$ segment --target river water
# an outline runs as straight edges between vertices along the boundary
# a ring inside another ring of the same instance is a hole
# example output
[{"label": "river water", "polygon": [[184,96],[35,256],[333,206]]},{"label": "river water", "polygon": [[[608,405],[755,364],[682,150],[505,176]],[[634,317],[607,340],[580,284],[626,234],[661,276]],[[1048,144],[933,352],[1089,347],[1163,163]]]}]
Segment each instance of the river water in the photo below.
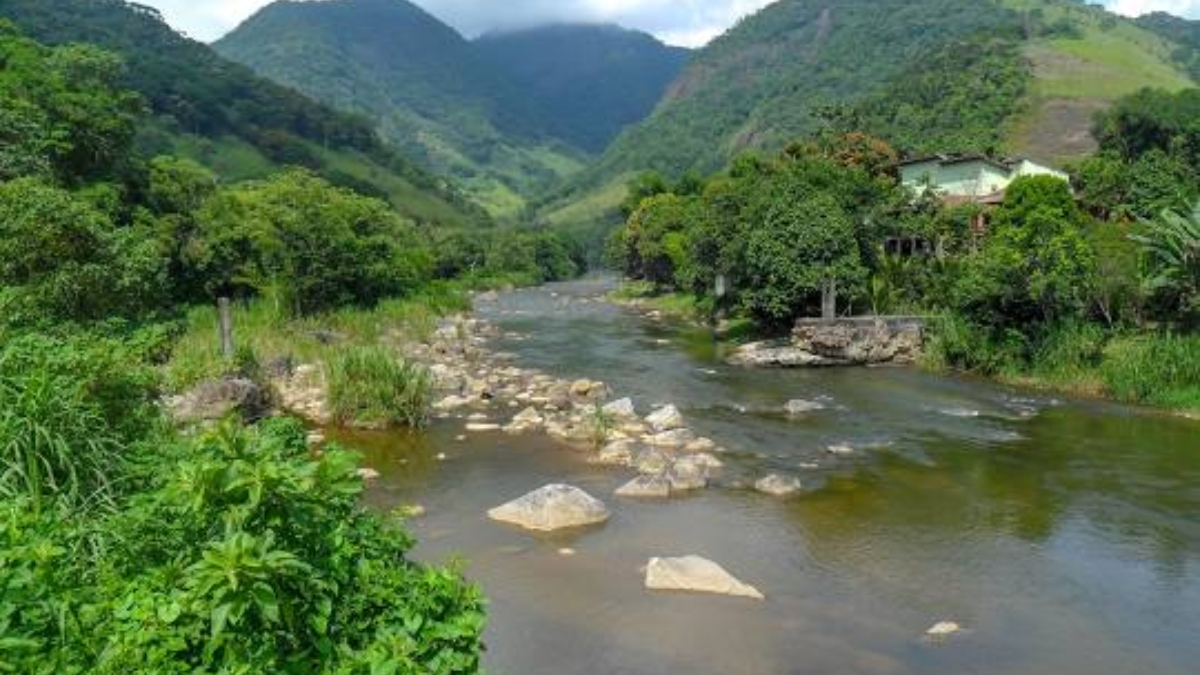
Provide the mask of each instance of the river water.
[{"label": "river water", "polygon": [[[461,557],[490,600],[485,666],[496,675],[636,674],[995,673],[1200,673],[1200,423],[1104,403],[1075,401],[904,368],[785,371],[756,371],[724,366],[708,334],[682,324],[655,320],[601,301],[609,281],[587,280],[504,294],[476,310],[507,333],[492,346],[516,355],[518,364],[562,377],[602,379],[620,396],[632,396],[643,414],[659,403],[676,403],[693,429],[728,449],[725,468],[707,491],[665,502],[629,501],[612,494],[633,472],[590,467],[581,455],[540,436],[470,435],[462,442],[463,420],[439,420],[426,434],[341,435],[384,475],[367,497],[379,509],[417,503],[429,512],[412,522],[421,559],[441,562]],[[614,515],[605,525],[567,534],[533,535],[486,520],[484,511],[550,482],[569,482],[606,501]],[[766,601],[645,591],[641,569],[650,557],[688,554],[708,556],[767,595]],[[801,477],[805,494],[783,502],[744,487],[770,471]],[[778,412],[787,400],[821,400],[827,409],[792,420]],[[942,620],[958,621],[966,630],[942,642],[923,639],[924,630]],[[828,445],[850,444],[853,455],[831,455]]]}]

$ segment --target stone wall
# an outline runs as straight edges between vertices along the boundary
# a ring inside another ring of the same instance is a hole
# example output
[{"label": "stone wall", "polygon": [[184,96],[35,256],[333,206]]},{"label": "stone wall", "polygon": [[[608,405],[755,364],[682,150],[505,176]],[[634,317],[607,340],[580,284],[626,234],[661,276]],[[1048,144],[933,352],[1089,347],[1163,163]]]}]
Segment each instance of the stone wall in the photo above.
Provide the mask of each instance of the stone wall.
[{"label": "stone wall", "polygon": [[905,364],[914,362],[920,355],[924,340],[924,319],[917,317],[859,317],[839,319],[802,319],[797,322],[790,339],[748,344],[739,348],[729,360],[735,364],[769,367],[808,367],[892,364]]}]

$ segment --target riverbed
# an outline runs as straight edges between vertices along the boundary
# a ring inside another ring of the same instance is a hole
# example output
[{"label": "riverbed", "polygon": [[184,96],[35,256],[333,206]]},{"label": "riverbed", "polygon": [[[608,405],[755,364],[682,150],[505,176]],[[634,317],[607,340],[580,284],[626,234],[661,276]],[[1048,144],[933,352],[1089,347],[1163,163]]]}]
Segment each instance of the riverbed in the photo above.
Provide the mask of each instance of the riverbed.
[{"label": "riverbed", "polygon": [[[489,347],[515,355],[516,363],[560,377],[603,379],[618,397],[631,396],[642,414],[665,402],[677,405],[691,428],[727,450],[709,489],[664,502],[629,500],[612,495],[634,472],[586,464],[586,454],[539,435],[465,434],[463,419],[440,419],[424,434],[337,434],[382,474],[367,495],[380,511],[418,503],[427,512],[409,524],[420,541],[415,556],[440,563],[460,557],[490,600],[485,667],[498,675],[638,674],[979,673],[1193,673],[1200,660],[1200,423],[1117,405],[1069,399],[905,368],[763,371],[727,366],[707,331],[606,303],[609,280],[591,279],[511,292],[477,304],[476,313],[502,331]],[[553,481],[573,484],[606,501],[613,515],[603,526],[556,535],[535,535],[487,520],[485,510]],[[641,570],[650,557],[690,554],[708,557],[766,594],[766,601],[647,591]],[[754,492],[752,482],[770,472],[796,476],[805,485],[802,495],[784,501]],[[955,621],[965,630],[940,641],[923,637],[939,621]],[[792,398],[819,402],[824,409],[794,417],[782,412]],[[832,454],[830,446],[854,448],[850,454]]]}]

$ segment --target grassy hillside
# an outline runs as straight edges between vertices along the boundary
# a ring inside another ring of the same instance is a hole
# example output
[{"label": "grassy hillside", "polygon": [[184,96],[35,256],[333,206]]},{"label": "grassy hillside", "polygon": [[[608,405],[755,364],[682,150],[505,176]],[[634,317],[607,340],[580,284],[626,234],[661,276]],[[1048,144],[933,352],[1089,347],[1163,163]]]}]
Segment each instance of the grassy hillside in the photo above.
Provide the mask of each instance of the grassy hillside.
[{"label": "grassy hillside", "polygon": [[1094,150],[1096,145],[1089,132],[1092,118],[1118,98],[1144,87],[1154,87],[1174,91],[1190,86],[1193,80],[1173,60],[1174,44],[1131,21],[1105,11],[1101,8],[1060,0],[1004,0],[1005,5],[1021,13],[1027,22],[1035,21],[1044,29],[1030,31],[1024,52],[1034,67],[1034,80],[1025,111],[1015,122],[1008,148],[1014,153],[1053,163],[1074,159]]},{"label": "grassy hillside", "polygon": [[138,144],[144,155],[175,151],[203,162],[228,180],[259,177],[287,164],[309,167],[336,183],[392,199],[398,210],[418,221],[460,226],[487,221],[485,215],[460,196],[446,181],[428,173],[381,142],[367,119],[334,110],[297,92],[254,75],[249,69],[220,57],[208,47],[175,33],[154,10],[117,0],[0,0],[0,16],[15,23],[23,32],[48,45],[87,41],[119,54],[125,60],[127,86],[143,95],[154,117],[141,131]]}]

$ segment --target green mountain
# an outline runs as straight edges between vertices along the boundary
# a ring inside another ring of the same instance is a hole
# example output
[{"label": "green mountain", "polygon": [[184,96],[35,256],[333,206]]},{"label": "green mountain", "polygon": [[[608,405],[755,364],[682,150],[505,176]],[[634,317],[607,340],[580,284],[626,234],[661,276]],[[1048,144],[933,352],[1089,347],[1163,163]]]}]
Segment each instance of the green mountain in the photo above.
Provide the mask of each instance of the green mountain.
[{"label": "green mountain", "polygon": [[383,135],[434,170],[454,177],[491,213],[507,217],[522,212],[529,197],[541,193],[583,168],[591,152],[600,151],[624,124],[645,117],[682,64],[682,54],[646,36],[613,29],[566,27],[493,36],[472,43],[428,13],[405,0],[332,0],[318,3],[281,1],[267,6],[213,46],[224,55],[332,105],[363,114],[378,121]]},{"label": "green mountain", "polygon": [[484,34],[474,42],[476,52],[487,62],[505,72],[523,94],[539,105],[545,131],[552,136],[591,153],[600,154],[626,126],[641,121],[653,110],[670,84],[681,73],[691,50],[667,46],[648,34],[611,25],[562,24],[509,32]]},{"label": "green mountain", "polygon": [[125,60],[127,86],[143,95],[153,115],[140,131],[139,143],[143,154],[175,153],[202,162],[228,181],[262,177],[286,165],[304,165],[336,183],[389,199],[400,211],[418,222],[463,225],[486,222],[486,216],[456,192],[445,180],[432,175],[382,142],[368,120],[322,105],[293,90],[261,78],[242,65],[226,60],[204,45],[184,37],[172,30],[155,10],[120,0],[0,0],[0,17],[8,19],[33,38],[47,45],[88,42],[117,53]]},{"label": "green mountain", "polygon": [[1147,85],[1176,90],[1193,83],[1172,57],[1175,46],[1167,40],[1101,8],[1067,0],[781,0],[747,18],[696,54],[650,118],[624,132],[593,167],[572,182],[575,187],[544,209],[543,216],[556,225],[610,216],[624,194],[623,184],[639,171],[654,170],[674,177],[689,171],[713,171],[744,151],[773,152],[793,140],[826,128],[861,128],[881,134],[907,152],[973,150],[1020,154],[1055,163],[1082,156],[1096,147],[1089,133],[1093,115],[1121,96]]}]

